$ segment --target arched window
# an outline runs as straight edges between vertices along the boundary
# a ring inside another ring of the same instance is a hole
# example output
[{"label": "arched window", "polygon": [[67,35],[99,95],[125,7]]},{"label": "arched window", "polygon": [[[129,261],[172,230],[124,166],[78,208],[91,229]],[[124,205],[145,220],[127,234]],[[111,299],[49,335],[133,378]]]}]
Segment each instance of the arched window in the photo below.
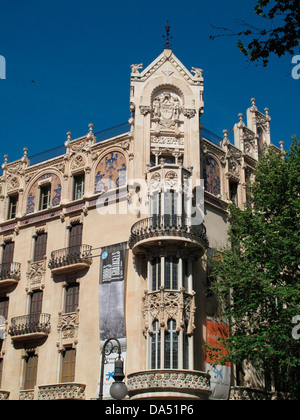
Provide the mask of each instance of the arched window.
[{"label": "arched window", "polygon": [[153,324],[153,332],[151,336],[151,340],[150,344],[151,348],[151,369],[160,369],[160,365],[161,347],[161,337],[158,320],[155,320]]},{"label": "arched window", "polygon": [[179,339],[178,334],[176,331],[176,321],[172,320],[168,320],[168,330],[165,334],[164,347],[164,368],[167,369],[178,369],[178,349]]},{"label": "arched window", "polygon": [[61,199],[61,193],[62,189],[61,182],[60,178],[56,175],[52,173],[48,173],[41,176],[34,183],[31,187],[28,193],[27,200],[26,214],[30,214],[36,211],[40,210],[44,210],[50,207],[54,207],[60,205]]},{"label": "arched window", "polygon": [[118,188],[126,185],[126,160],[124,155],[117,151],[115,152],[111,152],[107,154],[102,158],[98,164],[96,169],[95,184],[95,194],[111,190],[112,189]]},{"label": "arched window", "polygon": [[205,161],[204,174],[203,172],[205,190],[210,193],[216,196],[220,195],[221,193],[220,169],[216,160],[215,159],[211,157],[207,157]]}]

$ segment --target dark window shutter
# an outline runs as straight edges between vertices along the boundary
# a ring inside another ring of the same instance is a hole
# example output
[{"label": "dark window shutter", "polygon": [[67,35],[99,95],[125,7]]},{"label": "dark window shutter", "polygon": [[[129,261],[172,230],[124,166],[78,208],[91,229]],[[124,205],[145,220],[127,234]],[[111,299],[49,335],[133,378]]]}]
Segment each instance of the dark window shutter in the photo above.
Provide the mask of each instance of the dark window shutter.
[{"label": "dark window shutter", "polygon": [[63,353],[62,358],[61,380],[62,383],[71,382],[73,382],[75,378],[75,363],[76,353],[75,349],[71,348],[67,348],[65,352]]},{"label": "dark window shutter", "polygon": [[78,283],[74,283],[69,285],[68,285],[66,289],[66,296],[65,313],[69,313],[74,312],[77,310],[79,301],[79,285]]},{"label": "dark window shutter", "polygon": [[73,224],[70,230],[69,245],[69,247],[80,247],[82,244],[82,235],[83,225],[81,224],[75,224],[74,226]]},{"label": "dark window shutter", "polygon": [[43,260],[44,256],[46,255],[47,239],[47,233],[42,233],[37,236],[35,240],[34,258],[34,262],[40,261]]},{"label": "dark window shutter", "polygon": [[39,291],[34,291],[31,297],[30,314],[31,315],[40,315],[42,310],[43,291],[37,290]]},{"label": "dark window shutter", "polygon": [[38,357],[36,354],[30,354],[25,360],[25,373],[24,386],[24,390],[33,390],[36,384],[37,373]]},{"label": "dark window shutter", "polygon": [[2,264],[9,264],[9,265],[13,262],[14,248],[14,242],[9,242],[4,245],[3,253]]},{"label": "dark window shutter", "polygon": [[8,312],[9,298],[7,297],[0,297],[0,316],[4,317],[5,319],[6,321],[8,316]]}]

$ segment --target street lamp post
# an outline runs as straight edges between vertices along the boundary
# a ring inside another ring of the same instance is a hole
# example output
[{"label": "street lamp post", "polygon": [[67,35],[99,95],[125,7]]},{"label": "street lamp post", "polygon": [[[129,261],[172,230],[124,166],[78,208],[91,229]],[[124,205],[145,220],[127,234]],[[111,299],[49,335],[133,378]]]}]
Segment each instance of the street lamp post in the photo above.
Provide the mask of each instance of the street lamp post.
[{"label": "street lamp post", "polygon": [[[122,352],[120,343],[118,339],[114,338],[109,338],[111,339],[106,340],[102,349],[101,373],[100,374],[100,383],[99,400],[103,400],[103,395],[104,373],[104,368],[106,357],[110,355],[116,347],[112,345],[112,341],[116,341],[118,348],[118,357],[115,362],[115,368],[113,377],[115,381],[111,386],[110,391],[112,398],[118,400],[122,400],[127,394],[127,388],[123,381],[125,377],[123,370],[123,361],[121,357]],[[108,344],[111,344],[111,348],[107,349]]]}]

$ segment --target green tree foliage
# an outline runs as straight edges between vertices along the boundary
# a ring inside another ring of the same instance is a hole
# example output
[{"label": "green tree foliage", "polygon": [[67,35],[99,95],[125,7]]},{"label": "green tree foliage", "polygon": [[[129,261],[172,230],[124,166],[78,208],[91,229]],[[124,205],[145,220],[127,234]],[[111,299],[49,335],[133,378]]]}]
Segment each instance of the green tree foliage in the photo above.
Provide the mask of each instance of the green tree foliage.
[{"label": "green tree foliage", "polygon": [[220,258],[215,258],[213,273],[216,279],[212,288],[224,310],[224,316],[230,320],[230,337],[226,343],[230,354],[226,359],[240,364],[246,359],[275,379],[277,390],[300,395],[300,341],[292,338],[292,320],[295,315],[300,315],[300,232],[299,228],[300,208],[300,141],[295,138],[288,153],[283,155],[271,147],[267,148],[258,163],[255,172],[255,180],[249,187],[251,206],[246,205],[243,210],[231,204],[229,211],[230,224],[229,235],[231,246],[221,252]]},{"label": "green tree foliage", "polygon": [[[209,37],[213,39],[220,36],[235,36],[239,37],[238,42],[238,46],[241,52],[252,62],[262,62],[264,67],[267,65],[271,54],[274,54],[280,57],[287,53],[294,56],[296,50],[299,45],[300,37],[300,4],[299,0],[258,0],[254,13],[262,18],[263,28],[256,28],[244,22],[240,22],[248,29],[235,33],[227,28],[217,28],[227,32],[222,35],[213,35]],[[247,45],[246,40],[242,41],[241,37],[248,38],[252,39]]]}]

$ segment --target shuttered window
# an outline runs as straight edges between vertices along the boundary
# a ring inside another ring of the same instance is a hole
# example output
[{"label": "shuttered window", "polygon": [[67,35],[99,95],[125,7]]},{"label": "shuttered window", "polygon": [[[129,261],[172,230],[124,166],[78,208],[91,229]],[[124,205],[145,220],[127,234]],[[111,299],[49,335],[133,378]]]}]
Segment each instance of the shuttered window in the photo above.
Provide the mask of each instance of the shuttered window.
[{"label": "shuttered window", "polygon": [[77,312],[76,311],[78,307],[79,299],[79,285],[78,283],[74,283],[69,285],[66,287],[66,292],[65,309],[65,313]]},{"label": "shuttered window", "polygon": [[69,247],[80,247],[82,244],[82,237],[83,225],[81,224],[73,224],[70,230],[69,243]]},{"label": "shuttered window", "polygon": [[[3,365],[3,358],[0,358],[0,390],[2,386],[2,381]],[[0,340],[0,352],[1,350],[1,344],[2,340]]]},{"label": "shuttered window", "polygon": [[34,255],[34,262],[41,261],[43,260],[46,254],[47,240],[47,233],[41,233],[35,238]]},{"label": "shuttered window", "polygon": [[13,261],[14,251],[14,242],[9,242],[4,245],[3,252],[2,260],[1,275],[5,275],[4,276],[10,273],[11,265]]},{"label": "shuttered window", "polygon": [[32,293],[30,305],[30,315],[33,315],[40,314],[42,309],[43,291],[37,290]]},{"label": "shuttered window", "polygon": [[7,242],[9,243],[5,243],[3,250],[2,264],[9,264],[9,265],[13,262],[14,248],[14,242]]},{"label": "shuttered window", "polygon": [[6,320],[7,320],[8,314],[8,310],[9,298],[7,297],[0,297],[0,316],[1,316]]},{"label": "shuttered window", "polygon": [[62,353],[62,361],[61,378],[61,382],[63,383],[70,382],[74,382],[75,378],[75,365],[76,353],[75,349],[71,348],[66,348],[66,351]]},{"label": "shuttered window", "polygon": [[38,361],[38,357],[35,353],[30,353],[25,359],[25,370],[24,385],[23,389],[26,390],[33,390],[36,384],[37,372]]}]

